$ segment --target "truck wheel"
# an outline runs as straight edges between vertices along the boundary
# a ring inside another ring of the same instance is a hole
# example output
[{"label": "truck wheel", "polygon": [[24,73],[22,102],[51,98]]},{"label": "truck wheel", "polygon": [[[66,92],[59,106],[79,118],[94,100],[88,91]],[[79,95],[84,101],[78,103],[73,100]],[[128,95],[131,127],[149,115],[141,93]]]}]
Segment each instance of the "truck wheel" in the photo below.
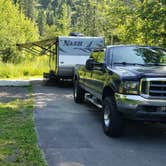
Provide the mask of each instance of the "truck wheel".
[{"label": "truck wheel", "polygon": [[73,92],[74,100],[76,103],[82,103],[84,100],[85,96],[85,92],[79,85],[78,81],[76,79],[74,82],[74,88]]},{"label": "truck wheel", "polygon": [[124,127],[124,119],[123,119],[121,114],[117,111],[116,106],[115,100],[114,97],[106,97],[103,102],[103,127],[104,133],[108,136],[113,137],[117,137],[122,135]]}]

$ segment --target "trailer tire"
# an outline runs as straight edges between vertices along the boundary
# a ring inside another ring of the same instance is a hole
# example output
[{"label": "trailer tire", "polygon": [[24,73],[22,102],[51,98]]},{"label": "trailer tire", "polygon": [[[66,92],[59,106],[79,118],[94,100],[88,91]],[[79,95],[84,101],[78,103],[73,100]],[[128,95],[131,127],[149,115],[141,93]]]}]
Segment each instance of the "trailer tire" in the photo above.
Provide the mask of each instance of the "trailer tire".
[{"label": "trailer tire", "polygon": [[58,85],[60,80],[60,78],[54,74],[54,71],[50,71],[49,73],[43,73],[43,85],[50,86]]},{"label": "trailer tire", "polygon": [[76,103],[80,103],[84,102],[85,96],[85,92],[79,85],[79,84],[78,80],[75,80],[74,83],[73,94],[74,100]]},{"label": "trailer tire", "polygon": [[107,136],[114,137],[118,137],[122,135],[124,130],[124,120],[121,114],[117,111],[116,104],[115,100],[113,96],[109,96],[111,97],[106,97],[103,102],[103,128],[104,132]]}]

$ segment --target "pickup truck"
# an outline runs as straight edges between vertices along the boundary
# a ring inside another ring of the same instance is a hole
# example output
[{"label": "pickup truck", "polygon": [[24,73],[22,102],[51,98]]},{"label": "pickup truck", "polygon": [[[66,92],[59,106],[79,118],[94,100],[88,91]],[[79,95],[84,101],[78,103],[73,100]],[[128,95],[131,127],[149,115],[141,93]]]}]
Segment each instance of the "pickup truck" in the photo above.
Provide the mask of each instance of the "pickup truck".
[{"label": "pickup truck", "polygon": [[85,65],[78,65],[75,67],[73,95],[74,95],[74,100],[76,103],[80,103],[87,99],[94,103],[96,105],[100,107],[103,112],[103,129],[106,135],[113,137],[116,137],[122,135],[124,128],[126,119],[138,120],[142,121],[155,122],[166,122],[166,50],[163,48],[152,46],[124,45],[111,45],[104,48],[99,48],[94,50],[91,54]]}]

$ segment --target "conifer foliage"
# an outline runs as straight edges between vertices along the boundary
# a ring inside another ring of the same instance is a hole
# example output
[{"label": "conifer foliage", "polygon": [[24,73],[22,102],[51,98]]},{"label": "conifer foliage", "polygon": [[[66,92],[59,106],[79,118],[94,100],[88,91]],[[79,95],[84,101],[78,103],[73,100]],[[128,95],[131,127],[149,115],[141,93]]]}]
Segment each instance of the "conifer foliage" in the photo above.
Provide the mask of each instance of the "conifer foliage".
[{"label": "conifer foliage", "polygon": [[82,33],[89,36],[104,36],[108,44],[126,43],[129,44],[143,44],[158,45],[166,47],[166,1],[162,0],[99,0],[14,0],[14,2],[19,4],[21,9],[23,9],[25,15],[32,19],[36,21],[38,25],[40,34],[43,38],[47,38],[51,36],[64,35],[68,35],[70,31],[74,31]]}]

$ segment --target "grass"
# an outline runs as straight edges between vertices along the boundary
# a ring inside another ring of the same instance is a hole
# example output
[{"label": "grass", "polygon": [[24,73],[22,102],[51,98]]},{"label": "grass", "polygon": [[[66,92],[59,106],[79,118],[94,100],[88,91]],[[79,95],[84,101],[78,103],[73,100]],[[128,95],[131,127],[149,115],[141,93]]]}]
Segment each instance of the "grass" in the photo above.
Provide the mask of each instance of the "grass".
[{"label": "grass", "polygon": [[17,64],[8,63],[4,63],[0,62],[0,79],[26,79],[34,77],[41,77],[42,79],[43,72],[48,72],[49,70],[48,60],[48,56],[44,56],[40,57],[34,57],[33,59],[29,60],[25,60],[24,62]]},{"label": "grass", "polygon": [[37,142],[37,138],[35,133],[33,115],[33,98],[31,94],[33,88],[29,87],[29,91],[30,95],[29,99],[23,100],[19,100],[17,99],[11,102],[7,103],[0,103],[0,157],[0,165],[5,166],[44,166],[46,165],[41,152],[38,146]]}]

